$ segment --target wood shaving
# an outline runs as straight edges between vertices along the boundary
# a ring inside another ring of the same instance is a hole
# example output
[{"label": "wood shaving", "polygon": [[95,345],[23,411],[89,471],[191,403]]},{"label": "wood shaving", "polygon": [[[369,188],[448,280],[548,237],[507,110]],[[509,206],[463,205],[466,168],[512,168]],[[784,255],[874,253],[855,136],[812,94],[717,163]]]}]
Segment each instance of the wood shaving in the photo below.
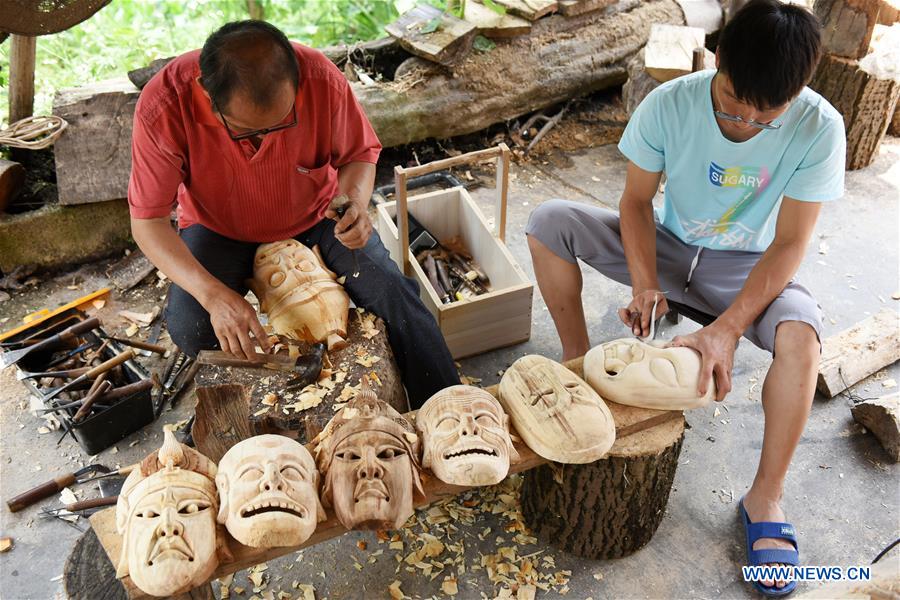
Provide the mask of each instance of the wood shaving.
[{"label": "wood shaving", "polygon": [[270,392],[265,395],[261,402],[264,405],[269,406],[273,406],[277,404],[278,400],[278,396],[274,393]]},{"label": "wood shaving", "polygon": [[398,580],[396,580],[392,583],[391,583],[388,589],[390,595],[393,600],[403,600],[405,597],[404,593],[401,590],[401,582]]},{"label": "wood shaving", "polygon": [[295,403],[286,406],[286,408],[292,409],[296,412],[300,412],[319,405],[323,400],[321,396],[315,393],[305,392],[300,395]]},{"label": "wood shaving", "polygon": [[458,594],[458,587],[456,578],[452,576],[447,576],[443,581],[441,588],[444,594],[451,596],[454,596]]}]

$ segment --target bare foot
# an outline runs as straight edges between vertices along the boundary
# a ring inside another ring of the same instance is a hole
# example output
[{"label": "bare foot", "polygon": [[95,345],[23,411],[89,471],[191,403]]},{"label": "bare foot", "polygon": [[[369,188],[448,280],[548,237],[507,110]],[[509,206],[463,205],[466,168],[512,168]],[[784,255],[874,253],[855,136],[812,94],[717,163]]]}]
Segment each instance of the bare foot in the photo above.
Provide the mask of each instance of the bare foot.
[{"label": "bare foot", "polygon": [[[754,495],[752,488],[743,499],[743,504],[751,523],[762,522],[785,522],[785,516],[777,500],[770,500]],[[795,550],[794,546],[787,540],[774,538],[760,538],[753,545],[752,550],[776,549]],[[787,585],[787,581],[783,580],[774,581],[770,579],[759,581],[763,586],[781,588]],[[780,563],[765,563],[774,566],[792,566]]]}]

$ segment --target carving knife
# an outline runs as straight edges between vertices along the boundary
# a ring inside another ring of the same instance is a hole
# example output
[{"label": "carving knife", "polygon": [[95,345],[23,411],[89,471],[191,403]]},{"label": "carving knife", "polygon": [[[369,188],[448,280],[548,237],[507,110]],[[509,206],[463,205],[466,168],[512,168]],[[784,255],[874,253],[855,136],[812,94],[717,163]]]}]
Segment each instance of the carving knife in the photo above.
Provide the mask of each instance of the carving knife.
[{"label": "carving knife", "polygon": [[100,325],[100,321],[96,316],[69,327],[58,333],[40,342],[22,349],[0,354],[0,369],[13,365],[32,352],[54,348],[63,343],[73,340],[80,334],[94,329]]},{"label": "carving knife", "polygon": [[62,392],[88,379],[92,379],[129,360],[134,358],[134,351],[129,348],[121,353],[93,368],[69,382],[58,388],[42,399],[46,402],[50,401]]}]

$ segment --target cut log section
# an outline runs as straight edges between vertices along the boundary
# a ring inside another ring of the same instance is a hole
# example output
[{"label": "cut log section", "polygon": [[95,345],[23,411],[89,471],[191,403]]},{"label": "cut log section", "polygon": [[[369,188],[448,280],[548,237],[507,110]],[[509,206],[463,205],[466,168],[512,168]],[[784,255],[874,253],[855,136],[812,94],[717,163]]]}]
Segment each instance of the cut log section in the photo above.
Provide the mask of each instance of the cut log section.
[{"label": "cut log section", "polygon": [[697,27],[703,29],[707,36],[719,31],[723,25],[724,15],[722,4],[717,0],[676,0],[684,13],[685,19],[685,24],[690,27]]},{"label": "cut log section", "polygon": [[617,0],[559,0],[559,11],[563,16],[572,17],[584,14],[605,8],[613,3]]},{"label": "cut log section", "polygon": [[900,360],[900,326],[897,312],[886,308],[881,311],[848,329],[828,338],[823,342],[817,384],[817,390],[826,397],[831,398],[866,377],[886,366]]},{"label": "cut log section", "polygon": [[25,169],[21,164],[14,162],[0,159],[0,213],[3,213],[9,204],[22,189],[25,181]]},{"label": "cut log section", "polygon": [[[828,100],[843,115],[847,141],[846,169],[851,170],[863,168],[869,165],[877,155],[878,148],[892,119],[900,93],[900,83],[892,77],[881,77],[880,70],[882,64],[875,59],[863,62],[834,56],[825,56],[819,66],[810,86]],[[892,60],[897,62],[900,58],[895,56]]]},{"label": "cut log section", "polygon": [[874,27],[878,23],[890,23],[891,14],[896,21],[897,9],[896,2],[893,3],[887,0],[816,0],[814,10],[822,24],[822,39],[825,52],[832,55],[853,59],[861,58],[868,53]]},{"label": "cut log section", "polygon": [[451,66],[466,56],[471,50],[476,32],[475,25],[457,18],[432,6],[423,4],[415,7],[402,15],[399,19],[385,27],[386,32],[398,40],[401,46],[412,54],[443,65]]},{"label": "cut log section", "polygon": [[880,398],[866,401],[852,407],[851,412],[856,421],[871,431],[894,462],[900,462],[900,392]]},{"label": "cut log section", "polygon": [[649,75],[661,83],[692,72],[692,59],[694,48],[704,47],[705,33],[703,29],[692,27],[654,24],[651,29],[648,41],[644,51],[644,68]]},{"label": "cut log section", "polygon": [[524,19],[508,14],[500,14],[484,5],[473,0],[469,0],[465,3],[464,14],[464,19],[475,26],[478,33],[490,38],[504,38],[513,37],[529,33],[531,29],[531,23]]},{"label": "cut log section", "polygon": [[663,425],[616,441],[606,458],[584,465],[544,464],[524,474],[521,495],[522,512],[527,525],[538,538],[578,556],[594,559],[619,558],[633,553],[649,542],[662,520],[675,474],[684,434],[684,418],[680,417]]},{"label": "cut log section", "polygon": [[495,3],[506,8],[508,13],[531,21],[535,21],[543,17],[556,12],[558,8],[558,4],[557,0],[494,0]]},{"label": "cut log section", "polygon": [[627,113],[630,118],[640,103],[650,92],[661,84],[647,73],[644,67],[644,50],[642,49],[633,57],[629,61],[627,66],[628,78],[622,89],[622,97]]},{"label": "cut log section", "polygon": [[82,204],[126,198],[131,166],[131,143],[134,109],[140,92],[126,77],[74,89],[60,91],[55,95],[53,113],[69,122],[67,130],[55,143],[54,151],[60,205]]}]

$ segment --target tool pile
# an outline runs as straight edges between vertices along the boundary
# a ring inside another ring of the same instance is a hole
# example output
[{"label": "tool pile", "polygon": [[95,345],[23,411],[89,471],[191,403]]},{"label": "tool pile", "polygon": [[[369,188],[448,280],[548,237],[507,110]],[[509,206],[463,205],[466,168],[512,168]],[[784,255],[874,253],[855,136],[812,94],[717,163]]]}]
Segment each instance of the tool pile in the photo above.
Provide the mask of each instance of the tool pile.
[{"label": "tool pile", "polygon": [[472,255],[460,248],[452,249],[459,244],[448,243],[444,246],[438,245],[434,248],[422,250],[416,254],[416,259],[422,267],[437,295],[445,305],[457,301],[461,301],[490,292],[490,280],[484,272],[473,260]]},{"label": "tool pile", "polygon": [[152,421],[155,417],[151,397],[153,382],[146,371],[135,360],[135,351],[129,346],[164,354],[166,349],[158,345],[111,337],[104,332],[98,317],[88,318],[79,310],[71,310],[0,343],[0,368],[16,365],[18,378],[44,406],[37,411],[56,413],[65,432],[62,439],[70,432],[88,454],[95,454]]}]

